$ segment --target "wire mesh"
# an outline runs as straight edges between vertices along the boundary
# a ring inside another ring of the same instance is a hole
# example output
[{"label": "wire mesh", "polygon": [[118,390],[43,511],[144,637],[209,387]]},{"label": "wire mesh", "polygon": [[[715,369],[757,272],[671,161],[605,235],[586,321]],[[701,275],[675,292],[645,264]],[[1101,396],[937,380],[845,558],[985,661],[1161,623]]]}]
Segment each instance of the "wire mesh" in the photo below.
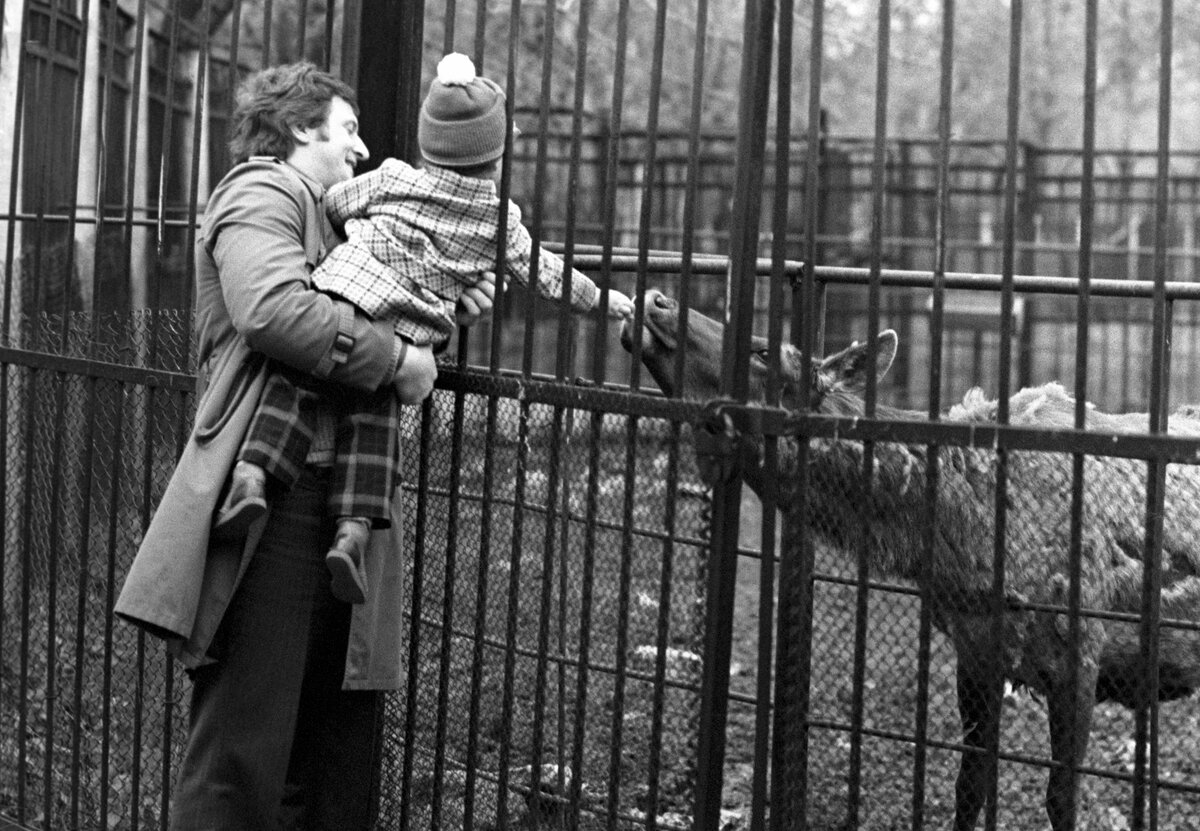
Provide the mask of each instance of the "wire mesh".
[{"label": "wire mesh", "polygon": [[[600,827],[610,788],[616,788],[620,815],[634,821],[654,812],[664,828],[690,814],[699,667],[699,514],[706,501],[694,469],[673,483],[663,474],[671,451],[669,421],[642,419],[638,428],[634,476],[625,475],[627,418],[499,399],[494,436],[486,437],[487,397],[467,395],[461,433],[453,430],[453,394],[435,392],[428,447],[429,480],[423,496],[408,482],[405,501],[413,514],[423,506],[428,520],[421,539],[413,539],[413,556],[423,558],[422,582],[412,586],[405,606],[422,610],[412,624],[421,646],[408,670],[416,675],[416,698],[396,697],[390,703],[383,813],[396,814],[402,786],[411,787],[411,810],[419,828],[436,809],[445,825],[460,826],[466,786],[474,787],[474,823],[487,828],[505,798],[512,822],[535,815],[557,827],[568,820],[571,779],[579,780],[581,827]],[[478,674],[478,750],[467,782],[471,678]],[[661,769],[647,767],[656,699],[661,700]],[[419,429],[415,412],[406,419],[408,470],[416,471]],[[446,583],[451,497],[456,498],[454,581]],[[664,528],[669,489],[680,491],[675,539]],[[511,742],[507,793],[497,792],[501,742]],[[449,492],[451,447],[461,441],[456,494]],[[612,703],[619,686],[623,695],[621,737],[614,737]],[[414,758],[411,785],[402,781],[399,753],[408,750]],[[404,736],[404,715],[414,708],[422,714],[415,735]],[[631,537],[629,578],[622,578],[621,557],[625,534]],[[518,494],[516,470],[520,441],[525,443],[523,490]],[[579,770],[572,769],[578,727],[585,740]],[[658,781],[658,804],[647,805],[644,798],[652,776]],[[555,448],[561,469],[551,490],[550,455]],[[674,562],[670,586],[663,583],[664,551]],[[622,632],[628,645],[623,668],[615,647]],[[658,618],[665,610],[669,623],[665,640],[658,637]],[[539,796],[530,793],[531,769],[540,770]],[[593,534],[587,534],[588,500],[595,500]],[[620,758],[618,782],[609,778],[610,757]],[[502,698],[513,695],[512,718],[505,722]],[[661,654],[665,660],[665,678],[657,680],[654,665]],[[484,461],[490,456],[497,475],[486,482]],[[539,632],[550,632],[542,667]],[[438,720],[446,722],[443,744],[434,741]],[[625,516],[627,489],[633,489],[634,513]],[[485,539],[484,494],[492,499]],[[519,513],[524,515],[519,538],[513,534]],[[515,662],[510,678],[505,678],[505,659]],[[515,610],[515,627],[508,626],[510,607]],[[577,685],[586,668],[586,687]],[[543,603],[544,586],[553,588]]]},{"label": "wire mesh", "polygon": [[[176,458],[181,427],[190,417],[190,398],[180,393],[33,366],[11,364],[5,367],[5,510],[3,558],[3,709],[18,716],[0,725],[3,792],[0,809],[20,821],[52,827],[119,828],[158,824],[180,746],[185,686],[156,641],[148,643],[129,626],[115,625],[110,610],[152,505],[162,493]],[[123,342],[111,341],[100,350],[127,357],[153,325],[148,314],[121,327]],[[94,354],[87,338],[94,322],[79,316],[69,342],[77,355]],[[42,318],[38,324],[53,327],[60,321]]]},{"label": "wire mesh", "polygon": [[[924,550],[923,446],[876,444],[877,474],[873,497],[865,496],[860,480],[862,444],[814,440],[809,526],[819,539],[813,595],[809,819],[812,828],[835,824],[845,816],[845,773],[850,763],[853,637],[858,589],[853,551],[867,535],[872,568],[868,595],[864,695],[860,828],[894,828],[897,807],[909,798],[919,671],[916,635],[921,598],[910,582],[918,573]],[[1072,455],[1013,451],[1009,458],[1009,517],[1003,664],[1007,680],[1001,717],[998,827],[1038,827],[1044,822],[1043,795],[1051,763],[1046,685],[1063,682],[1069,661],[1067,586]],[[1093,713],[1091,746],[1085,759],[1079,826],[1086,828],[1126,827],[1132,798],[1133,720],[1140,655],[1137,634],[1146,489],[1146,462],[1089,456],[1085,465],[1083,614],[1085,664],[1100,669],[1099,702]],[[995,453],[942,447],[931,595],[936,632],[931,643],[926,819],[933,828],[953,823],[954,783],[963,754],[955,670],[988,654]],[[1189,603],[1195,528],[1194,501],[1200,470],[1190,465],[1172,465],[1168,475],[1167,539],[1175,542],[1163,585],[1175,585],[1174,602],[1164,601],[1162,695],[1172,698],[1194,683],[1195,670],[1186,668],[1200,638]],[[1191,828],[1200,816],[1200,781],[1187,747],[1200,710],[1192,700],[1164,706],[1159,719],[1160,828]]]}]

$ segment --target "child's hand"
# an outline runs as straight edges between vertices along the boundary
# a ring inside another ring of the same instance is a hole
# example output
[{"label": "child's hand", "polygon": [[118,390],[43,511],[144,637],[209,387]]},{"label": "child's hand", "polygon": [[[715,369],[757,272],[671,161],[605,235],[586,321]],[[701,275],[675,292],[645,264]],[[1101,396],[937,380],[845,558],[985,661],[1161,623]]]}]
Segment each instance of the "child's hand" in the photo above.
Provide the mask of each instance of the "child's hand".
[{"label": "child's hand", "polygon": [[632,300],[624,294],[616,290],[610,289],[608,295],[608,303],[607,314],[609,318],[617,320],[633,318],[634,313],[634,305]]}]

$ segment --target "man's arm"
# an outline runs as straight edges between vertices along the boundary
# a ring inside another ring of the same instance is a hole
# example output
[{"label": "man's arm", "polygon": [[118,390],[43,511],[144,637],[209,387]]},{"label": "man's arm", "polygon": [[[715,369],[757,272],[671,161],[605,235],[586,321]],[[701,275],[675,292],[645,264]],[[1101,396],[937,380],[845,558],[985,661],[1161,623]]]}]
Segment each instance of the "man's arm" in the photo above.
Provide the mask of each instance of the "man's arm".
[{"label": "man's arm", "polygon": [[381,321],[373,322],[350,304],[313,289],[307,275],[316,264],[305,251],[306,216],[321,229],[320,217],[307,215],[318,210],[303,185],[290,172],[272,167],[248,167],[244,174],[226,182],[211,200],[205,223],[205,243],[219,271],[222,295],[234,326],[252,348],[304,372],[363,390],[372,390],[393,381],[398,354],[391,325]]}]

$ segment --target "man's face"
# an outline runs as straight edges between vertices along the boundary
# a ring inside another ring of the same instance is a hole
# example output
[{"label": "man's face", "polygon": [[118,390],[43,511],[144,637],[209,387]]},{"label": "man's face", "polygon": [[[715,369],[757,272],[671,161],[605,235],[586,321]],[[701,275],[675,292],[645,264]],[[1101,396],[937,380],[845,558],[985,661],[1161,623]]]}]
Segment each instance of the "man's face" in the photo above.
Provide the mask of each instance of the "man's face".
[{"label": "man's face", "polygon": [[315,127],[294,130],[297,142],[288,160],[295,167],[327,188],[337,183],[351,178],[357,163],[369,157],[369,152],[358,133],[358,120],[348,101],[336,96],[331,100],[329,116],[325,122]]}]

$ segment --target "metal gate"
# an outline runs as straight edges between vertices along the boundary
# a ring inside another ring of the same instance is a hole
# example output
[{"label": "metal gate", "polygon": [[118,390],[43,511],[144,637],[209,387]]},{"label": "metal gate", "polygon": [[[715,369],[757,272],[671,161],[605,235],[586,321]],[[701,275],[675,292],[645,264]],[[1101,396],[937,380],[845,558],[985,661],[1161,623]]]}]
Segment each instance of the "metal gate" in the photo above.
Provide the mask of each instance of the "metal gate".
[{"label": "metal gate", "polygon": [[[4,282],[0,332],[0,484],[5,512],[0,571],[0,826],[129,829],[166,826],[185,726],[188,683],[157,642],[112,619],[112,601],[188,432],[192,403],[191,303],[196,216],[229,163],[223,140],[238,78],[259,67],[304,58],[339,72],[358,88],[371,165],[388,155],[416,159],[416,110],[439,57],[460,50],[503,86],[518,126],[500,188],[520,204],[534,240],[639,304],[629,328],[576,319],[510,285],[491,320],[458,334],[430,402],[405,414],[406,496],[411,510],[407,687],[387,698],[380,828],[936,828],[979,808],[984,828],[1043,827],[1048,778],[1058,827],[1184,829],[1200,825],[1200,773],[1193,748],[1200,707],[1184,694],[1200,680],[1200,543],[1193,530],[1200,435],[1196,382],[1195,147],[1171,147],[1175,8],[1125,9],[1120,25],[1153,27],[1155,144],[1112,151],[1097,145],[1098,1],[1061,5],[1061,38],[1078,46],[1079,117],[1080,139],[1068,148],[1022,142],[1031,21],[1049,27],[1051,12],[1012,0],[988,12],[944,2],[578,2],[424,4],[415,0],[27,0],[0,6],[0,181]],[[999,55],[997,136],[955,136],[956,74]],[[829,133],[843,65],[875,78],[866,137]],[[922,136],[893,136],[889,91],[920,70],[934,120]],[[893,32],[930,36],[936,61],[897,64]],[[813,372],[808,362],[858,339],[869,346]],[[991,13],[997,52],[965,37]],[[1150,415],[1101,419],[1081,401]],[[887,380],[870,373],[844,391],[882,357],[896,359]],[[1066,754],[1083,733],[1085,710],[1092,740],[1084,756]],[[1085,707],[1092,690],[1130,704]]]}]

